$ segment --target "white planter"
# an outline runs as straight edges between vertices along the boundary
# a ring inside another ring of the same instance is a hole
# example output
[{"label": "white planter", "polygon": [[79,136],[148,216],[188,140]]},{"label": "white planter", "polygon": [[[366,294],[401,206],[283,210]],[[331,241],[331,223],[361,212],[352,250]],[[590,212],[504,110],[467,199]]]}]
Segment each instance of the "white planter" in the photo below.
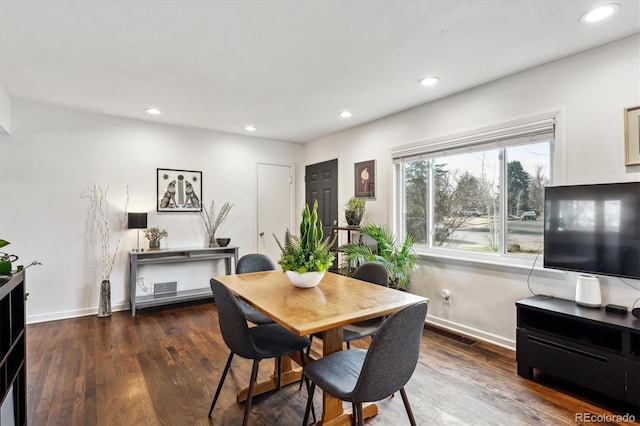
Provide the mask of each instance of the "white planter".
[{"label": "white planter", "polygon": [[288,277],[294,285],[300,288],[311,288],[317,286],[323,278],[326,271],[318,272],[316,271],[312,272],[300,273],[293,271],[285,271]]}]

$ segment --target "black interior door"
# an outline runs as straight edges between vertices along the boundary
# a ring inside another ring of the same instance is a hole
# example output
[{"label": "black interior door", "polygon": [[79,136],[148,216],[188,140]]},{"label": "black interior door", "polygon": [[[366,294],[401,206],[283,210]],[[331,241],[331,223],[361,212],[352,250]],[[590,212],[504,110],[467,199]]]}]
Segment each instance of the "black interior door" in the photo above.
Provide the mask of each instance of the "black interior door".
[{"label": "black interior door", "polygon": [[305,198],[307,204],[312,207],[315,200],[318,200],[318,214],[323,224],[323,229],[325,238],[329,236],[331,227],[338,224],[338,159],[328,161],[306,166],[305,173]]}]

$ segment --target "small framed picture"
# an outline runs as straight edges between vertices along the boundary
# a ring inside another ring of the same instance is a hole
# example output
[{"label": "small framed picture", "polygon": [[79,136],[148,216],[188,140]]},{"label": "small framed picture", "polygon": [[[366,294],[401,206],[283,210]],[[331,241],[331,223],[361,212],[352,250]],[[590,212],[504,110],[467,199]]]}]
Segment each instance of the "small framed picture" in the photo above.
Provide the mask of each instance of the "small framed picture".
[{"label": "small framed picture", "polygon": [[625,165],[640,165],[640,106],[637,107],[625,108]]},{"label": "small framed picture", "polygon": [[376,176],[375,165],[375,159],[354,164],[355,194],[356,197],[367,198],[375,198],[375,180]]},{"label": "small framed picture", "polygon": [[167,169],[157,168],[157,212],[200,212],[202,209],[202,171]]}]

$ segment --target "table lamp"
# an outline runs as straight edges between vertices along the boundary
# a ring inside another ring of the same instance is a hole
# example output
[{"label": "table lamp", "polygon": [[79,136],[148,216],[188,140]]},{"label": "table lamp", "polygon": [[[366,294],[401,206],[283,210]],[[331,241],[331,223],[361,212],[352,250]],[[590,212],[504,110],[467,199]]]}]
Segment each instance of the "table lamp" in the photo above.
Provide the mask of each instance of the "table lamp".
[{"label": "table lamp", "polygon": [[137,247],[136,251],[140,251],[139,241],[139,237],[140,229],[147,229],[147,213],[145,212],[143,213],[128,213],[128,219],[127,217],[128,224],[127,229],[137,229],[138,231],[137,243]]}]

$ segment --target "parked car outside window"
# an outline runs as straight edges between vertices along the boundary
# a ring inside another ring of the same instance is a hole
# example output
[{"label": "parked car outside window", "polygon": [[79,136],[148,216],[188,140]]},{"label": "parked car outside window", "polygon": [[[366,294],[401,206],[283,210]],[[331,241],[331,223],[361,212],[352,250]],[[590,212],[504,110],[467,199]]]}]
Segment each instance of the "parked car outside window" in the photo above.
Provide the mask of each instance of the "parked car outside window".
[{"label": "parked car outside window", "polygon": [[526,211],[522,213],[521,218],[522,221],[529,220],[537,220],[537,215],[535,211]]},{"label": "parked car outside window", "polygon": [[480,210],[476,209],[468,209],[466,210],[462,210],[457,212],[458,215],[466,216],[470,216],[477,217],[481,216],[481,214]]}]

